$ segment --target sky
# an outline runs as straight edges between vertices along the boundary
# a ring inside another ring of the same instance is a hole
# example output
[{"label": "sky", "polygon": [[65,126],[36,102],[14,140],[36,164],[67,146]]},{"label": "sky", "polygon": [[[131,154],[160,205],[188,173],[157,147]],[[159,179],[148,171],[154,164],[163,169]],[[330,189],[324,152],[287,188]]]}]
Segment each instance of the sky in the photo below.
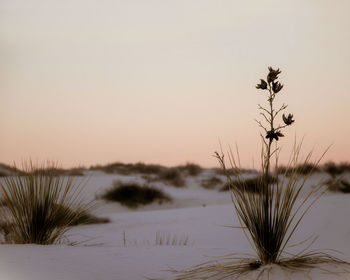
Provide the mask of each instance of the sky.
[{"label": "sky", "polygon": [[350,161],[350,101],[349,88],[350,66],[350,1],[346,0],[270,0],[232,1],[216,0],[33,0],[1,0],[0,8],[0,162],[10,164],[30,158],[39,161],[51,160],[60,163],[63,167],[86,166],[109,163],[118,161],[128,163],[139,162],[175,165],[191,162],[210,167],[218,167],[217,160],[212,156],[220,147],[219,140],[225,152],[229,146],[238,146],[242,167],[255,167],[259,165],[261,147],[260,130],[254,119],[260,119],[257,105],[266,105],[266,95],[255,88],[260,78],[265,78],[268,66],[281,68],[280,82],[285,85],[276,100],[276,105],[289,104],[286,113],[294,113],[295,125],[284,131],[285,137],[280,140],[282,164],[288,157],[294,141],[304,139],[304,153],[314,149],[315,160],[329,145],[333,145],[323,160]]}]

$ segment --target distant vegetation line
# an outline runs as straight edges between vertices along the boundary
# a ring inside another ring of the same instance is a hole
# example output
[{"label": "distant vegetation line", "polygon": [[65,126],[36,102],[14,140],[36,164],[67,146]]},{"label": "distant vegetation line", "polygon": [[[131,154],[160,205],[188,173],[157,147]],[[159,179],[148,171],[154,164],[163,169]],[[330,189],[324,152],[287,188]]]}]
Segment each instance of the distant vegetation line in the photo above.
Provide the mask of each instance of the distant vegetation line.
[{"label": "distant vegetation line", "polygon": [[[200,174],[204,168],[197,164],[193,163],[189,163],[172,167],[168,167],[157,164],[146,164],[142,162],[134,163],[127,163],[116,162],[103,165],[93,165],[88,168],[84,167],[77,167],[65,169],[63,168],[55,168],[52,171],[58,175],[83,176],[85,171],[92,170],[102,171],[108,174],[118,174],[122,175],[139,174],[149,175],[153,174],[158,175],[162,178],[172,177],[176,177],[176,173],[181,173],[190,176],[196,176]],[[274,172],[287,176],[293,173],[304,174],[308,173],[311,169],[315,172],[326,172],[332,176],[336,176],[350,171],[350,162],[344,162],[336,163],[332,161],[329,161],[320,166],[316,167],[311,164],[301,164],[295,167],[281,166]],[[17,174],[25,174],[20,167],[8,165],[0,162],[0,177],[2,177]],[[258,172],[258,170],[252,169],[241,169],[245,172],[250,173]],[[216,170],[219,175],[222,169],[214,168],[206,168]],[[41,172],[38,168],[35,172]]]}]

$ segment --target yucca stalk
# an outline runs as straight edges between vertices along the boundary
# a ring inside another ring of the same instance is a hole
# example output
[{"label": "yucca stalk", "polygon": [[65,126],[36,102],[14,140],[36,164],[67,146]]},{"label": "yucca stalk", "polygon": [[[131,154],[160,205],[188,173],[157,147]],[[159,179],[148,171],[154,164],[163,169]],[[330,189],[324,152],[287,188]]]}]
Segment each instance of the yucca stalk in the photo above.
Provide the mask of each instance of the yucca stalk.
[{"label": "yucca stalk", "polygon": [[24,174],[20,174],[6,177],[0,183],[0,190],[7,209],[4,216],[5,222],[8,226],[8,232],[7,241],[15,243],[53,244],[58,242],[63,235],[82,213],[86,213],[89,207],[89,204],[84,203],[80,196],[82,189],[82,183],[78,183],[73,176],[68,176],[58,175],[51,170],[55,170],[55,164],[49,163],[38,168],[31,162],[23,162],[23,168]]},{"label": "yucca stalk", "polygon": [[[279,116],[288,106],[284,104],[276,110],[274,104],[277,95],[284,86],[277,80],[280,73],[280,69],[275,70],[270,66],[266,81],[262,78],[256,88],[267,92],[267,98],[268,106],[264,107],[259,104],[260,115],[263,117],[263,121],[256,120],[259,126],[264,130],[264,134],[261,134],[263,144],[262,153],[262,174],[258,193],[254,194],[246,191],[244,185],[244,181],[241,177],[240,168],[237,164],[234,156],[231,151],[228,156],[233,171],[238,179],[234,182],[225,163],[223,154],[215,153],[231,187],[232,200],[238,216],[242,224],[249,233],[247,236],[258,256],[260,265],[264,265],[278,263],[281,255],[299,223],[308,210],[315,201],[311,197],[318,197],[322,192],[321,188],[316,188],[311,192],[302,200],[298,200],[300,194],[311,173],[301,176],[296,173],[291,174],[288,178],[279,179],[276,184],[270,185],[272,156],[276,156],[276,168],[278,168],[278,160],[279,150],[277,143],[280,137],[283,137],[282,130],[294,122],[292,114],[282,115],[283,124],[276,124]],[[298,162],[301,146],[295,144],[288,167],[296,166]],[[304,164],[310,163],[311,153],[306,156]],[[276,143],[276,147],[272,150],[273,143]],[[317,166],[319,160],[312,165]]]},{"label": "yucca stalk", "polygon": [[[235,157],[231,149],[227,155],[229,166],[226,165],[223,152],[215,154],[227,179],[230,190],[231,197],[240,225],[232,227],[242,229],[250,245],[255,251],[257,256],[233,254],[217,258],[182,271],[173,271],[177,276],[173,279],[177,280],[210,279],[230,279],[253,270],[259,270],[255,279],[260,279],[266,271],[269,275],[272,264],[276,264],[282,269],[307,269],[312,268],[321,263],[344,264],[350,264],[323,252],[302,250],[299,254],[291,254],[286,252],[286,248],[304,216],[325,190],[321,184],[302,197],[300,196],[313,170],[302,174],[298,172],[299,163],[302,143],[295,143],[286,170],[294,170],[290,175],[278,177],[277,180],[271,180],[272,175],[276,176],[280,173],[278,169],[278,160],[280,150],[277,145],[279,138],[284,136],[281,131],[294,122],[292,114],[282,115],[283,124],[277,124],[279,114],[288,107],[284,104],[275,110],[274,103],[277,94],[284,87],[277,80],[281,71],[268,67],[267,81],[263,80],[255,88],[267,91],[268,107],[258,106],[264,121],[256,121],[265,132],[261,136],[263,144],[261,158],[261,174],[257,192],[250,192],[241,172],[238,149]],[[312,153],[305,156],[302,166],[310,166]],[[273,156],[276,161],[276,169],[274,173],[271,172],[271,164]],[[311,164],[311,166],[317,167],[324,154],[320,158]],[[272,148],[275,142],[277,147]]]}]

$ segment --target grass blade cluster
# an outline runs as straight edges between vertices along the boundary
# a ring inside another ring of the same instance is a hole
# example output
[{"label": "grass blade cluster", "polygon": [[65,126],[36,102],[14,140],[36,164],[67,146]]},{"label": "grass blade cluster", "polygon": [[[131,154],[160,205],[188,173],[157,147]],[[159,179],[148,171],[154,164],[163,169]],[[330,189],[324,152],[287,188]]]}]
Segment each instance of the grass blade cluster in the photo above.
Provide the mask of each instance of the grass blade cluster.
[{"label": "grass blade cluster", "polygon": [[[6,177],[0,183],[0,190],[7,209],[3,218],[8,226],[8,234],[6,238],[8,242],[18,243],[52,244],[58,242],[63,235],[69,228],[84,213],[88,210],[89,205],[83,202],[81,198],[82,184],[77,182],[73,176],[58,176],[53,171],[55,165],[50,163],[38,168],[31,162],[22,164],[25,174]],[[35,171],[40,170],[40,172]]]},{"label": "grass blade cluster", "polygon": [[[242,226],[251,245],[256,252],[261,265],[277,263],[281,257],[289,241],[299,224],[301,220],[313,204],[325,190],[322,185],[312,189],[302,199],[300,196],[311,173],[304,175],[295,172],[287,177],[283,177],[278,179],[275,184],[269,184],[262,180],[260,182],[259,192],[253,193],[245,190],[245,185],[235,161],[232,151],[229,155],[229,159],[232,165],[232,170],[236,170],[235,180],[232,179],[229,172],[222,155],[216,154],[229,182],[231,196],[234,207]],[[295,165],[299,157],[301,147],[301,143],[293,151],[293,159],[289,166]],[[306,157],[305,162],[310,162],[311,153]],[[262,178],[266,175],[263,168]],[[319,161],[313,165],[317,166]]]}]

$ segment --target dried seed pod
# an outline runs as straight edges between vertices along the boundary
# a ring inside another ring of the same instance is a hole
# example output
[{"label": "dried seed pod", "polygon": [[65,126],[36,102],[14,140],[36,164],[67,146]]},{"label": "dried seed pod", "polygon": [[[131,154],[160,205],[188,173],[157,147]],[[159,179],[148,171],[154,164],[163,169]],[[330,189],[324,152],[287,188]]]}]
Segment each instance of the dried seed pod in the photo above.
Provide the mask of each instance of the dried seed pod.
[{"label": "dried seed pod", "polygon": [[260,80],[260,84],[257,84],[256,87],[258,89],[263,89],[263,90],[267,89],[267,84],[265,80],[261,79]]}]

